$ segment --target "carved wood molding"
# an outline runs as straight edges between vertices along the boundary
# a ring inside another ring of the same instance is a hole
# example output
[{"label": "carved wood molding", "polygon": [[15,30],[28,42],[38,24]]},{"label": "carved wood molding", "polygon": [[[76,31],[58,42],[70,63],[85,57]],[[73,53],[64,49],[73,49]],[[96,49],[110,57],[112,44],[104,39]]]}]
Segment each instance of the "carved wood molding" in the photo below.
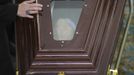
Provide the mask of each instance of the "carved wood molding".
[{"label": "carved wood molding", "polygon": [[[120,22],[125,2],[125,0],[85,0],[85,4],[87,4],[87,7],[83,7],[82,15],[81,16],[80,21],[78,24],[77,31],[81,34],[77,37],[76,38],[77,34],[71,42],[67,42],[64,49],[57,45],[61,42],[55,42],[52,38],[48,33],[51,32],[51,24],[50,7],[46,7],[49,3],[50,5],[50,0],[38,0],[38,2],[43,4],[44,6],[44,11],[41,13],[45,15],[39,17],[40,24],[38,27],[37,20],[37,19],[32,20],[26,19],[22,19],[17,23],[16,28],[17,39],[18,59],[19,65],[20,75],[50,75],[56,75],[60,70],[64,71],[68,75],[106,75],[107,68],[111,57],[112,52],[114,52],[114,47],[116,43],[120,26]],[[71,45],[67,45],[71,43],[74,43]]]}]

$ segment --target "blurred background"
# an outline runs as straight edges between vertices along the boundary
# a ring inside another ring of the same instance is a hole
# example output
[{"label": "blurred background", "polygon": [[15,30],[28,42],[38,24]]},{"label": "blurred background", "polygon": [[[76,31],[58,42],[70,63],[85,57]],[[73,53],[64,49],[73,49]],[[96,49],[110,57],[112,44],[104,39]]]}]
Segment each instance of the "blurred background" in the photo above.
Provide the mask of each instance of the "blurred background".
[{"label": "blurred background", "polygon": [[[134,75],[134,13],[133,11],[132,19],[129,26],[129,30],[128,31],[126,40],[125,45],[123,49],[123,53],[122,54],[120,63],[118,69],[118,75]],[[119,54],[120,50],[120,47],[122,43],[122,40],[124,36],[124,34],[126,27],[127,22],[129,17],[130,11],[130,7],[129,0],[125,0],[128,2],[126,2],[124,11],[123,15],[123,19],[121,25],[123,24],[122,28],[121,26],[121,31],[120,35],[116,49],[116,50],[113,61],[112,66],[112,67],[116,67],[115,66],[117,62],[117,58]],[[133,6],[134,4],[134,0],[133,1]],[[133,9],[134,11],[134,8]]]}]

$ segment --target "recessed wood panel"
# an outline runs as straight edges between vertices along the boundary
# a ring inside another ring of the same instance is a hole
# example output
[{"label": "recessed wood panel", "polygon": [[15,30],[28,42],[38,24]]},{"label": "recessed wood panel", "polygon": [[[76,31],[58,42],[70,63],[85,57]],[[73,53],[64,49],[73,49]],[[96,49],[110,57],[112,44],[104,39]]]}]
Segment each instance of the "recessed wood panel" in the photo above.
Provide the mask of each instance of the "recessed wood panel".
[{"label": "recessed wood panel", "polygon": [[[66,75],[106,75],[109,62],[112,55],[111,55],[114,50],[114,47],[118,38],[117,32],[118,33],[119,32],[120,22],[122,15],[125,0],[83,0],[86,2],[83,6],[81,15],[75,32],[79,34],[75,34],[72,40],[58,40],[58,41],[53,39],[52,25],[51,14],[51,8],[50,6],[51,0],[38,0],[39,3],[43,4],[43,10],[36,19],[32,20],[20,20],[22,24],[18,24],[18,26],[16,26],[17,30],[17,40],[19,63],[20,75],[57,75],[60,71],[64,71]],[[19,34],[22,33],[22,35]]]}]

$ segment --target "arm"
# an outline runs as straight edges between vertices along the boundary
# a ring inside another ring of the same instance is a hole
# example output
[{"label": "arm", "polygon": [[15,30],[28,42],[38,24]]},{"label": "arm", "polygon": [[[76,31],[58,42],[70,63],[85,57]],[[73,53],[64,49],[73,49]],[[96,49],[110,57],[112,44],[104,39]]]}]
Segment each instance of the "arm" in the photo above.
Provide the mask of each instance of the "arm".
[{"label": "arm", "polygon": [[35,0],[27,0],[29,1],[25,1],[21,3],[18,5],[16,5],[11,3],[5,4],[1,4],[0,2],[0,22],[9,23],[15,21],[16,17],[16,16],[29,18],[33,18],[32,14],[37,14],[41,9],[42,11],[42,5],[40,4],[35,3],[34,4]]},{"label": "arm", "polygon": [[18,5],[13,4],[11,3],[7,3],[9,4],[0,5],[0,22],[5,22],[3,23],[8,22],[9,23],[15,21],[18,8]]}]

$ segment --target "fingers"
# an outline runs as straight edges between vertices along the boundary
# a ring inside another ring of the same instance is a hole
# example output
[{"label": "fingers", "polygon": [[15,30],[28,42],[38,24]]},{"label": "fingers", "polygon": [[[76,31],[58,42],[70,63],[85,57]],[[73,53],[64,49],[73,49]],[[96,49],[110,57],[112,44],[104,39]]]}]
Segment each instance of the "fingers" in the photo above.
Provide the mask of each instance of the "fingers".
[{"label": "fingers", "polygon": [[31,15],[26,15],[27,18],[33,19],[34,17]]},{"label": "fingers", "polygon": [[31,14],[37,14],[39,12],[37,11],[27,11],[27,15],[26,16],[27,18],[31,18],[31,19],[35,17]]},{"label": "fingers", "polygon": [[43,7],[43,5],[41,4],[33,3],[29,5],[32,7]]},{"label": "fingers", "polygon": [[43,6],[40,4],[31,4],[30,3],[29,10],[36,11],[41,11]]},{"label": "fingers", "polygon": [[41,4],[35,3],[34,4],[35,0],[27,0],[29,1],[25,1],[19,4],[18,10],[17,13],[18,16],[21,17],[33,18],[34,16],[31,14],[38,14],[40,10],[41,12],[43,5]]},{"label": "fingers", "polygon": [[42,9],[43,8],[34,7],[33,8],[29,8],[29,11],[41,11]]},{"label": "fingers", "polygon": [[37,14],[39,12],[37,11],[29,11],[28,14]]},{"label": "fingers", "polygon": [[34,0],[27,0],[29,1],[26,1],[24,2],[30,4],[36,1]]}]

